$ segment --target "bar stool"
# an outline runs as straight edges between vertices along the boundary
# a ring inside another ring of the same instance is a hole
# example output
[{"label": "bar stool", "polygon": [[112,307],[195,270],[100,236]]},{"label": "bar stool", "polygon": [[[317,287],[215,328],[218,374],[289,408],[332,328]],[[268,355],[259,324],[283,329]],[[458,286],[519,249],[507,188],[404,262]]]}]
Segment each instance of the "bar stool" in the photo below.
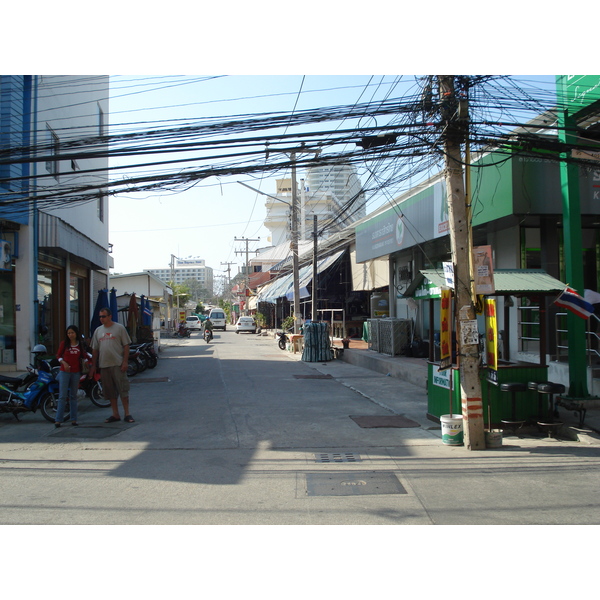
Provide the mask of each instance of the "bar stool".
[{"label": "bar stool", "polygon": [[539,385],[547,383],[546,381],[534,382],[536,381],[531,381],[527,383],[527,389],[533,391],[538,392],[538,422],[544,419],[543,401],[543,396],[538,391],[538,387]]},{"label": "bar stool", "polygon": [[503,392],[509,392],[511,395],[511,419],[509,420],[502,419],[501,423],[506,427],[514,432],[521,427],[522,427],[525,422],[524,420],[517,420],[516,415],[516,393],[526,391],[527,389],[527,384],[520,382],[509,382],[500,384],[500,390]]},{"label": "bar stool", "polygon": [[544,421],[542,420],[538,421],[538,427],[543,430],[547,430],[549,438],[555,436],[564,423],[553,420],[559,416],[554,403],[554,395],[564,393],[565,391],[565,386],[558,383],[546,382],[544,383],[539,383],[537,387],[538,394],[544,394],[548,396],[548,418]]}]

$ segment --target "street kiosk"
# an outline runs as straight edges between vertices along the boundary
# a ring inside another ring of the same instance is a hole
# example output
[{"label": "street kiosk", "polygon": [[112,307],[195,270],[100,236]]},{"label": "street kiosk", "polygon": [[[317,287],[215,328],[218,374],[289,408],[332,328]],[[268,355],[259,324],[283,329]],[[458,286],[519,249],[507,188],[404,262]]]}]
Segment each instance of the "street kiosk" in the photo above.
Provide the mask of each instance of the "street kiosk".
[{"label": "street kiosk", "polygon": [[[547,297],[555,298],[566,285],[541,270],[533,269],[494,270],[494,293],[488,296],[478,296],[478,308],[482,308],[486,299],[504,298],[503,307],[502,339],[500,348],[502,359],[498,359],[498,351],[493,361],[483,361],[480,370],[482,399],[487,427],[498,427],[502,421],[536,421],[539,413],[539,397],[536,391],[527,387],[529,382],[548,382],[546,309]],[[440,304],[443,289],[447,288],[446,280],[443,269],[433,270],[421,270],[403,295],[421,301],[428,301],[429,343],[428,376],[428,399],[427,418],[439,422],[441,416],[449,413],[461,415],[460,360],[455,351],[451,353],[451,360],[444,364],[440,359]],[[526,298],[527,308],[537,308],[537,316],[524,326],[537,335],[530,337],[538,345],[539,363],[515,361],[510,359],[510,308],[515,304],[514,297],[519,302]],[[516,392],[516,396],[501,389],[501,384],[510,383],[525,383],[525,389]],[[454,314],[454,304],[452,300],[449,314]],[[486,331],[481,327],[477,327],[480,332]]]}]

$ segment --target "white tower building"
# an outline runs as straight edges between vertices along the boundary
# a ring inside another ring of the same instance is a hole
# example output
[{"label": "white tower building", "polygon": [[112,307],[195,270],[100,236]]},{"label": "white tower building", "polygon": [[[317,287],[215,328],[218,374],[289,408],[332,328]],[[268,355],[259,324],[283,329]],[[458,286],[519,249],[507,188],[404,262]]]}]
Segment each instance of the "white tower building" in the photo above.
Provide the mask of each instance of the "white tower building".
[{"label": "white tower building", "polygon": [[[366,215],[366,205],[365,196],[361,192],[361,184],[354,167],[350,165],[327,165],[309,168],[304,179],[299,179],[297,195],[299,203],[299,236],[301,240],[311,239],[313,227],[313,215],[317,215],[319,226],[328,225],[323,237],[327,237]],[[279,201],[269,197],[266,202],[267,214],[264,225],[271,233],[272,244],[276,246],[290,239],[290,226],[292,195],[291,179],[277,180],[277,197]],[[354,202],[349,203],[355,197]]]}]

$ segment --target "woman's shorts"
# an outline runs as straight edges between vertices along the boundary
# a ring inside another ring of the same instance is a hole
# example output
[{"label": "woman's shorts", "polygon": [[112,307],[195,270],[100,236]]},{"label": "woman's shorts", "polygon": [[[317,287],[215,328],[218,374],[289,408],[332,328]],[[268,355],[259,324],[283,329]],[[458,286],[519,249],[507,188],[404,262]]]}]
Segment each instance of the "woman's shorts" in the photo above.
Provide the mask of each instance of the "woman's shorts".
[{"label": "woman's shorts", "polygon": [[101,378],[103,393],[104,397],[108,399],[116,399],[118,396],[125,397],[129,396],[130,385],[127,377],[127,373],[122,371],[120,366],[114,366],[101,368]]}]

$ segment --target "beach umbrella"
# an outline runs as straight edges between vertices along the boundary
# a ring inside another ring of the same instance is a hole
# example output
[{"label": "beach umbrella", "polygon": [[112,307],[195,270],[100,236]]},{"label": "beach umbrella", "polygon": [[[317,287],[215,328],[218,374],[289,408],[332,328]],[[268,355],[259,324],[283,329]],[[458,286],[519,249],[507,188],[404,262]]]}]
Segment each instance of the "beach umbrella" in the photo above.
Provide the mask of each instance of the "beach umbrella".
[{"label": "beach umbrella", "polygon": [[137,330],[139,319],[139,311],[136,296],[134,292],[130,298],[128,316],[128,322],[129,334],[133,342],[136,343],[137,341]]},{"label": "beach umbrella", "polygon": [[99,315],[99,311],[109,306],[109,302],[108,291],[106,288],[99,290],[97,299],[91,322],[90,329],[90,339],[93,334],[96,328],[101,325]]},{"label": "beach umbrella", "polygon": [[117,295],[117,291],[114,287],[110,289],[109,300],[109,307],[111,311],[112,315],[112,320],[118,323],[118,312]]}]

